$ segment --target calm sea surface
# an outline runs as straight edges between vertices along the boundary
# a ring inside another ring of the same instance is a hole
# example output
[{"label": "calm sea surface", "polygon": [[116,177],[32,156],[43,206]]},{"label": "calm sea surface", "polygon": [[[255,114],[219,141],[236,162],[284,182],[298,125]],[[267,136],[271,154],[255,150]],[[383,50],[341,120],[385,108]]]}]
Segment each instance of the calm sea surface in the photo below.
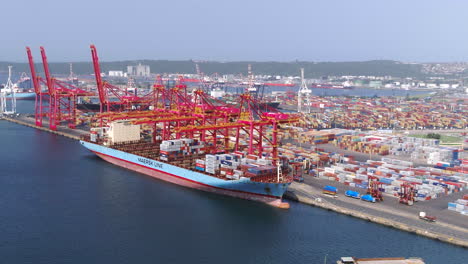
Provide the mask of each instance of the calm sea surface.
[{"label": "calm sea surface", "polygon": [[[193,190],[167,183],[109,164],[90,153],[73,140],[0,120],[0,263],[69,264],[96,263],[252,263],[324,263],[324,257],[332,264],[341,256],[373,257],[420,256],[428,263],[467,263],[468,250],[339,214],[292,202],[290,210],[281,210],[257,203]],[[19,102],[19,107],[25,112],[31,111],[31,102]]]}]

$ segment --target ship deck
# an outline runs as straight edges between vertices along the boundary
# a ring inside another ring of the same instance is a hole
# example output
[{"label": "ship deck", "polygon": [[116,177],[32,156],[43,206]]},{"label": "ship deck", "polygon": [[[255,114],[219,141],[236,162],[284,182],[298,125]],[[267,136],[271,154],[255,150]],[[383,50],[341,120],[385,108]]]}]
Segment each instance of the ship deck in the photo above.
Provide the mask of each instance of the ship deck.
[{"label": "ship deck", "polygon": [[[211,174],[195,169],[196,159],[204,159],[206,154],[196,154],[188,155],[168,161],[162,160],[160,158],[160,142],[154,142],[154,143],[142,140],[138,141],[133,141],[129,142],[115,143],[108,147],[118,150],[161,162],[184,168],[195,172],[204,174],[209,176],[214,177],[228,181],[234,180],[226,177],[226,176],[219,173]],[[267,183],[286,183],[292,181],[292,177],[288,176],[283,177],[283,179],[278,182],[277,178],[269,177],[257,176],[251,178],[250,177],[251,181]],[[90,143],[96,143],[95,141]]]}]

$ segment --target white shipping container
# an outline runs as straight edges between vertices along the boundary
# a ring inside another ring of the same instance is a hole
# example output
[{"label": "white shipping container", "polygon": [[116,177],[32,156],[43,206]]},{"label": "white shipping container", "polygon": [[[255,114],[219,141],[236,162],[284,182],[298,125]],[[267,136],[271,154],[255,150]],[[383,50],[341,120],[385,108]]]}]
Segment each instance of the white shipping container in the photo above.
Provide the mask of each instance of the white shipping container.
[{"label": "white shipping container", "polygon": [[116,121],[111,123],[107,132],[107,134],[111,142],[113,143],[129,141],[136,141],[140,140],[140,125],[134,125],[127,121]]}]

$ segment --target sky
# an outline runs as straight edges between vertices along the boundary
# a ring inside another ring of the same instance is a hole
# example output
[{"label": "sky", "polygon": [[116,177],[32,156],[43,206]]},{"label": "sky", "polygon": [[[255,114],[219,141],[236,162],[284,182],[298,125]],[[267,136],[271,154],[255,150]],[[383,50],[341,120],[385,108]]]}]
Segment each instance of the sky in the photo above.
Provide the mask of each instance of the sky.
[{"label": "sky", "polygon": [[24,46],[30,46],[38,58],[40,45],[45,46],[50,62],[90,61],[89,44],[96,44],[101,61],[133,60],[144,59],[239,61],[358,61],[388,59],[409,62],[439,62],[468,61],[468,1],[462,0],[239,0],[129,0],[125,1],[115,0],[13,0],[0,3],[0,20],[2,24],[0,32],[0,61],[23,62],[27,60]]}]

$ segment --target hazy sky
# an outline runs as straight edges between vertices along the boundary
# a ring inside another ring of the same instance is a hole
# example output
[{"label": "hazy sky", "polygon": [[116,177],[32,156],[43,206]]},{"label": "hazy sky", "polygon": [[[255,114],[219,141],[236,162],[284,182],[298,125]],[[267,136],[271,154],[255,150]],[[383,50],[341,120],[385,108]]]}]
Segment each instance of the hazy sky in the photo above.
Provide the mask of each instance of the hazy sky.
[{"label": "hazy sky", "polygon": [[301,60],[314,61],[348,61],[382,59],[389,59],[405,61],[468,61],[468,1],[464,0],[264,0],[129,0],[125,1],[115,0],[13,0],[1,2],[0,61],[26,61],[25,45],[31,46],[37,58],[39,45],[45,46],[50,61],[90,61],[89,44],[93,43],[97,46],[101,61],[136,59],[170,59],[174,60],[197,59],[236,61],[240,60],[283,61]]}]

